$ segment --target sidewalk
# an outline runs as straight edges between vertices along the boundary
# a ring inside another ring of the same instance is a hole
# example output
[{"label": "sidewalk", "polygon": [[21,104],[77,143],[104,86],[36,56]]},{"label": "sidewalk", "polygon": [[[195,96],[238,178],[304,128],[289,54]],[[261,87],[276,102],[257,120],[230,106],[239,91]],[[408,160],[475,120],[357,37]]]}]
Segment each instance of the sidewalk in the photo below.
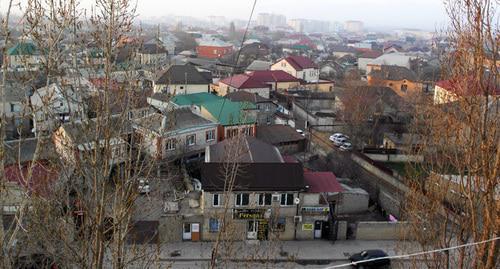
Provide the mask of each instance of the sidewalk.
[{"label": "sidewalk", "polygon": [[[289,241],[271,242],[267,241],[257,242],[229,242],[227,247],[221,247],[219,252],[223,258],[230,257],[230,261],[326,261],[333,262],[347,260],[350,255],[357,252],[368,249],[381,249],[385,251],[390,255],[394,255],[401,252],[396,250],[404,248],[406,253],[410,250],[415,251],[419,248],[415,245],[410,243],[404,243],[397,241],[361,241],[357,240],[343,241],[336,241],[333,245],[331,241],[317,240],[319,241]],[[208,261],[211,257],[213,242],[184,242],[178,243],[165,244],[161,247],[160,260],[165,261]],[[173,253],[181,254],[179,256],[171,255]]]}]

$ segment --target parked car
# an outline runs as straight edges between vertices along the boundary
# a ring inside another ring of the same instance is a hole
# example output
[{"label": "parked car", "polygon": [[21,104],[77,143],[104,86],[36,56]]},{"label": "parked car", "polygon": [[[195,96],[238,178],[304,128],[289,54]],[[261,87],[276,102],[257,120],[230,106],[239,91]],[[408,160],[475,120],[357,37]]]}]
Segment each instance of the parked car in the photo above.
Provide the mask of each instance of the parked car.
[{"label": "parked car", "polygon": [[333,142],[335,146],[340,146],[347,142],[349,142],[348,138],[344,137],[340,137],[340,138],[334,140]]},{"label": "parked car", "polygon": [[345,142],[338,148],[342,151],[348,151],[352,150],[352,144],[349,142]]},{"label": "parked car", "polygon": [[[354,267],[373,268],[378,268],[382,266],[386,266],[390,265],[390,259],[386,257],[388,257],[387,253],[382,250],[378,249],[371,250],[365,250],[361,252],[352,255],[349,259]],[[372,259],[378,259],[372,261],[362,262],[364,261]]]},{"label": "parked car", "polygon": [[143,179],[139,179],[138,188],[139,193],[142,194],[146,194],[150,193],[150,189],[149,181]]},{"label": "parked car", "polygon": [[341,133],[335,133],[329,137],[329,140],[333,142],[338,139],[341,138],[346,138],[348,139],[349,137]]},{"label": "parked car", "polygon": [[302,136],[306,136],[305,135],[304,131],[300,129],[296,129],[297,133],[301,134]]}]

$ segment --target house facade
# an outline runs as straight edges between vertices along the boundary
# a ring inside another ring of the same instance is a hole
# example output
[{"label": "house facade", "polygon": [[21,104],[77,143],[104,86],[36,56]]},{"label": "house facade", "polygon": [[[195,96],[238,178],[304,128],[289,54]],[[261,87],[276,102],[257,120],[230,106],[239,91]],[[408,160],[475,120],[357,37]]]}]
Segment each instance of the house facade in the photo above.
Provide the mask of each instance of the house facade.
[{"label": "house facade", "polygon": [[38,49],[33,43],[29,42],[18,42],[16,45],[8,49],[6,55],[8,68],[12,70],[29,71],[38,70],[42,64],[43,58]]},{"label": "house facade", "polygon": [[319,80],[319,73],[320,75],[319,67],[310,59],[306,57],[300,56],[289,56],[278,61],[271,66],[271,70],[281,70],[286,72],[299,79],[303,80],[307,82],[315,82]]},{"label": "house facade", "polygon": [[159,77],[155,81],[153,87],[155,93],[166,93],[171,95],[188,94],[208,92],[210,91],[210,85],[212,81],[211,75],[205,72],[201,72],[191,65],[187,64],[185,65],[171,65],[168,69],[161,73]]},{"label": "house facade", "polygon": [[401,96],[405,96],[411,93],[419,93],[423,92],[423,85],[417,78],[416,74],[412,71],[405,67],[398,66],[382,65],[375,65],[369,64],[371,72],[367,76],[367,81],[369,86],[383,86],[391,88],[396,93]]},{"label": "house facade", "polygon": [[50,85],[36,90],[30,98],[31,105],[33,116],[33,132],[47,134],[49,133],[60,125],[70,121],[87,119],[86,110],[86,105],[84,101],[83,93],[70,85],[63,85],[60,83],[54,83]]},{"label": "house facade", "polygon": [[165,115],[157,113],[139,119],[134,122],[135,133],[139,135],[142,151],[152,158],[165,160],[166,159],[172,160],[181,157],[188,157],[204,153],[206,147],[217,143],[217,138],[218,124],[193,113],[189,108],[180,108],[172,111]]}]

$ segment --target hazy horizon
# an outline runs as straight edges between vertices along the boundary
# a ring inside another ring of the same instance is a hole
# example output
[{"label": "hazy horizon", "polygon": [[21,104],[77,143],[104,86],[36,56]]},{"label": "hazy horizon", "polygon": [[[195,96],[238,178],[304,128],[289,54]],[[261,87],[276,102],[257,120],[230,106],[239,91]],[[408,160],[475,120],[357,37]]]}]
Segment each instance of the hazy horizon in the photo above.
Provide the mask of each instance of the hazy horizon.
[{"label": "hazy horizon", "polygon": [[[366,28],[413,28],[431,31],[442,28],[446,25],[448,18],[442,0],[422,0],[418,1],[410,0],[352,0],[348,1],[334,0],[311,0],[307,1],[291,0],[261,0],[257,2],[253,19],[256,19],[259,13],[272,13],[285,15],[289,19],[299,18],[343,22],[350,20],[359,20],[364,22]],[[189,16],[206,20],[209,16],[223,16],[230,20],[235,19],[247,20],[254,0],[213,0],[209,2],[202,0],[185,0],[177,2],[152,0],[137,0],[137,12],[140,20],[164,17],[173,15],[178,16]],[[81,8],[88,8],[96,1],[88,0],[81,0]],[[7,0],[0,0],[0,8],[4,10]],[[26,0],[21,0],[21,5],[25,4]]]}]

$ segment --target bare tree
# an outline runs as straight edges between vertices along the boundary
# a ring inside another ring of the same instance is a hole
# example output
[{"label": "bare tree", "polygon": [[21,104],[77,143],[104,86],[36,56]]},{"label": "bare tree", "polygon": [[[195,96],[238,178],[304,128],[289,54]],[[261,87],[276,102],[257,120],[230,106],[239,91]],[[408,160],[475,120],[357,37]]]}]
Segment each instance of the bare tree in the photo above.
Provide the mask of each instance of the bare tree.
[{"label": "bare tree", "polygon": [[[499,46],[497,2],[487,0],[445,1],[451,21],[449,37],[452,43],[452,52],[443,66],[447,67],[443,75],[449,79],[448,89],[454,93],[439,104],[417,104],[414,131],[424,137],[419,154],[425,155],[426,163],[418,166],[416,176],[409,181],[413,183],[406,204],[406,213],[409,220],[413,225],[412,232],[423,248],[427,250],[452,246],[472,242],[479,242],[498,237],[499,218],[498,214],[500,153],[499,134],[500,126],[498,90],[499,81],[497,64],[498,60]],[[498,268],[499,264],[498,254],[499,250],[498,240],[452,251],[439,252],[425,255],[423,260],[431,268]]]}]

